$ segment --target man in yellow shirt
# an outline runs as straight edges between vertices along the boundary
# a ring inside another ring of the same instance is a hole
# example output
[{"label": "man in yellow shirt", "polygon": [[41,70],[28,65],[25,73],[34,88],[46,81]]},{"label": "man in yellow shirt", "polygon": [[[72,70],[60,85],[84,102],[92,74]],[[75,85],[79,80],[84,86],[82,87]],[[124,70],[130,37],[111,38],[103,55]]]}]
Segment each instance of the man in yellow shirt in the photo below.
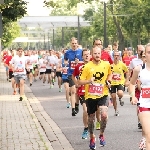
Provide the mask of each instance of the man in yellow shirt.
[{"label": "man in yellow shirt", "polygon": [[[119,116],[119,111],[117,109],[116,93],[116,91],[119,98],[120,104],[122,106],[124,105],[124,101],[121,99],[123,96],[124,89],[124,85],[127,86],[129,85],[129,72],[127,67],[123,62],[119,60],[119,51],[117,52],[118,51],[114,52],[114,62],[111,66],[112,75],[111,86],[111,96],[113,101],[113,105],[115,110],[115,116]],[[124,74],[126,74],[126,78],[125,80]]]},{"label": "man in yellow shirt", "polygon": [[106,142],[105,144],[104,136],[103,134],[106,127],[107,119],[108,104],[107,100],[108,92],[108,83],[111,79],[111,66],[110,66],[109,62],[101,60],[101,49],[97,47],[95,47],[94,49],[93,47],[92,54],[93,60],[86,64],[82,70],[79,77],[79,84],[81,85],[85,85],[85,98],[87,107],[88,119],[88,127],[90,134],[90,144],[89,146],[91,150],[97,149],[96,148],[95,141],[94,128],[95,114],[98,109],[100,110],[101,118],[101,126],[99,140],[100,140],[100,144],[101,146],[105,146]]}]

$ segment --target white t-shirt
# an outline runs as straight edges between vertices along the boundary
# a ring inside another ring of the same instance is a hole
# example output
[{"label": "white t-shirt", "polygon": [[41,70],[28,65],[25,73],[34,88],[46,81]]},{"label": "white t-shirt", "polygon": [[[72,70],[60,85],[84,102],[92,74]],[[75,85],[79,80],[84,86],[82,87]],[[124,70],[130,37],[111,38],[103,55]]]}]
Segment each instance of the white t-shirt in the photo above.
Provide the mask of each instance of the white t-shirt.
[{"label": "white t-shirt", "polygon": [[46,63],[45,59],[41,58],[40,60],[39,58],[39,72],[45,72],[46,70]]},{"label": "white t-shirt", "polygon": [[52,66],[56,66],[57,62],[57,58],[53,55],[49,56],[47,58],[47,63],[46,68],[48,69],[52,69]]},{"label": "white t-shirt", "polygon": [[32,55],[34,62],[35,65],[39,64],[38,63],[38,55],[36,54],[34,55]]},{"label": "white t-shirt", "polygon": [[19,57],[20,56],[16,56],[12,58],[11,63],[14,67],[14,73],[13,74],[15,75],[26,74],[26,68],[25,67],[27,62],[27,58],[25,56]]},{"label": "white t-shirt", "polygon": [[26,57],[27,61],[27,69],[33,69],[33,65],[35,60],[34,59],[33,55],[29,56]]},{"label": "white t-shirt", "polygon": [[141,59],[135,58],[131,60],[129,67],[129,69],[133,70],[136,66],[144,64],[143,63],[143,61]]}]

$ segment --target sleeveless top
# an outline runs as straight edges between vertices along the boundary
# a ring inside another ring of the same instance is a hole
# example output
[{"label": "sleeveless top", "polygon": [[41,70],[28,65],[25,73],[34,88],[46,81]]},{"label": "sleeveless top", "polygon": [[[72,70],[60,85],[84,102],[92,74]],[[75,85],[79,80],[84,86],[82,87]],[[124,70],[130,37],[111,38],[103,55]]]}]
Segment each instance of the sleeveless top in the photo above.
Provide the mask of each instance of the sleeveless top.
[{"label": "sleeveless top", "polygon": [[143,66],[142,66],[138,76],[140,81],[141,81],[141,91],[139,101],[140,105],[138,106],[146,108],[150,108],[150,71],[147,70],[146,65],[147,64],[143,64]]}]

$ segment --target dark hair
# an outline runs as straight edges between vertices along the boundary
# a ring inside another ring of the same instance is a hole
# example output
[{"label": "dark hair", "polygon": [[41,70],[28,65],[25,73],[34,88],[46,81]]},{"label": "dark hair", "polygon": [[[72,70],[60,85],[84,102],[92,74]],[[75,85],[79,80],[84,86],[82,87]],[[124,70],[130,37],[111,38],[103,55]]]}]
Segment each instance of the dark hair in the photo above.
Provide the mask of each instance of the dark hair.
[{"label": "dark hair", "polygon": [[95,42],[97,40],[98,40],[102,42],[103,41],[99,38],[97,38],[93,40],[93,46]]},{"label": "dark hair", "polygon": [[113,46],[118,46],[118,44],[119,43],[115,42],[114,41]]},{"label": "dark hair", "polygon": [[18,48],[17,51],[22,50],[24,50],[22,48]]},{"label": "dark hair", "polygon": [[82,51],[82,57],[84,52],[85,51],[90,51],[88,49],[84,48]]}]

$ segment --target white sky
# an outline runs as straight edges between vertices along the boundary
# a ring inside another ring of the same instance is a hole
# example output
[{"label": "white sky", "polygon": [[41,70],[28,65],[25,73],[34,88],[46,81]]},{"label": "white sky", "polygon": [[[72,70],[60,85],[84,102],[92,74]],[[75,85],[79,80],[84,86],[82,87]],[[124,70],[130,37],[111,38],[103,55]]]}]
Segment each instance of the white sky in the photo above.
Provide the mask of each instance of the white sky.
[{"label": "white sky", "polygon": [[43,7],[44,5],[43,1],[45,0],[27,0],[25,1],[29,2],[27,7],[27,11],[29,16],[49,16],[50,12],[50,9],[46,8],[47,7]]}]

